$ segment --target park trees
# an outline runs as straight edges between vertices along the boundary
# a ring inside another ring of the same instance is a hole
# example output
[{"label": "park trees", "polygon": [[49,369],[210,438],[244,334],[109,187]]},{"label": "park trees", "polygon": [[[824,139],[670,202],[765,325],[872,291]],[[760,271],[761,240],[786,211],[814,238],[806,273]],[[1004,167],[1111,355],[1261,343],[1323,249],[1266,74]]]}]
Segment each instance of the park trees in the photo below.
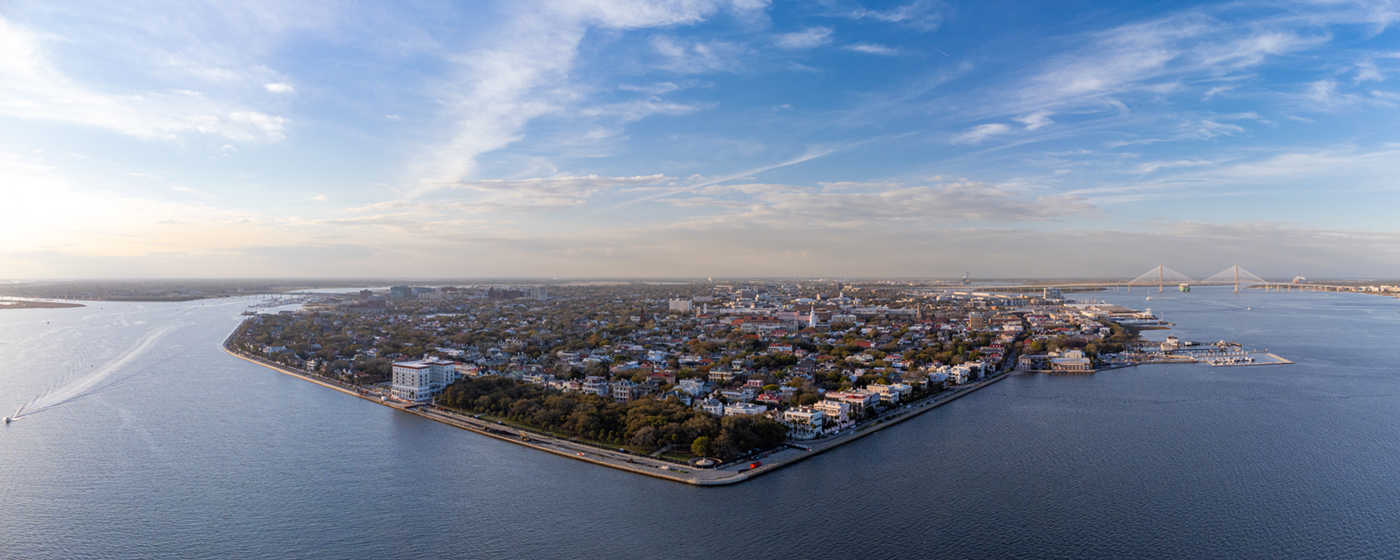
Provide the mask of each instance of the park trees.
[{"label": "park trees", "polygon": [[779,422],[763,416],[743,416],[718,419],[702,411],[691,408],[673,399],[661,400],[649,397],[619,404],[597,396],[562,392],[495,376],[462,379],[446,388],[437,398],[438,406],[495,415],[538,428],[614,445],[629,445],[640,451],[649,451],[667,445],[693,446],[695,441],[705,438],[706,454],[728,459],[754,450],[780,445],[786,437],[786,429]]},{"label": "park trees", "polygon": [[691,445],[691,451],[694,455],[703,457],[704,456],[709,456],[712,439],[706,436],[701,436],[694,440]]}]

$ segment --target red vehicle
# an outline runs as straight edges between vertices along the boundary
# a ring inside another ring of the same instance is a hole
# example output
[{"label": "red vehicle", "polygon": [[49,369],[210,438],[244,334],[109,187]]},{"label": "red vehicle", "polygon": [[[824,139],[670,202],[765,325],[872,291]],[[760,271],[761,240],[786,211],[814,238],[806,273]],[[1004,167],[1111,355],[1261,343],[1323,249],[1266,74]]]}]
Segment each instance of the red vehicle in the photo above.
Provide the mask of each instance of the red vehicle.
[{"label": "red vehicle", "polygon": [[749,465],[749,469],[753,469],[758,467],[762,465],[762,463],[760,462],[754,462]]}]

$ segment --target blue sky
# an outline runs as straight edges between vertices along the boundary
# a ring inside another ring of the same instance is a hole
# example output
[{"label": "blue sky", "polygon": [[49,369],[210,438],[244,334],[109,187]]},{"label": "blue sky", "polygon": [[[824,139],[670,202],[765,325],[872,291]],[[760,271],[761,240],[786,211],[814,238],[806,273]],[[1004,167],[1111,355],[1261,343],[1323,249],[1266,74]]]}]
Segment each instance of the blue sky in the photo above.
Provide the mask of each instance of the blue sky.
[{"label": "blue sky", "polygon": [[1236,263],[1264,276],[1400,276],[1400,69],[1400,4],[1359,1],[1197,3],[676,0],[672,1],[326,2],[11,2],[0,4],[0,251],[0,277],[298,276],[961,276],[1134,276],[1160,263],[1203,277]]}]

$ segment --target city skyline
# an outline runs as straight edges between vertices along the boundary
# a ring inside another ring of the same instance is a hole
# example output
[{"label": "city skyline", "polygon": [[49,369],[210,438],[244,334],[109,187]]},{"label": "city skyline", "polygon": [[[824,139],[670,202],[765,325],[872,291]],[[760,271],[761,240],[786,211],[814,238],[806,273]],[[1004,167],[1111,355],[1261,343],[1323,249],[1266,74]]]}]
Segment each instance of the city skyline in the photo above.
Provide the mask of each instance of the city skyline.
[{"label": "city skyline", "polygon": [[1095,2],[961,5],[925,1],[774,3],[760,1],[596,2],[417,3],[405,6],[358,2],[215,4],[10,4],[0,8],[0,236],[0,266],[9,278],[110,277],[729,277],[735,276],[978,277],[1133,277],[1161,262],[1194,278],[1236,263],[1264,277],[1400,276],[1400,233],[1393,224],[1400,145],[1394,126],[1400,106],[1398,8],[1391,2],[1181,3],[1121,6]]}]

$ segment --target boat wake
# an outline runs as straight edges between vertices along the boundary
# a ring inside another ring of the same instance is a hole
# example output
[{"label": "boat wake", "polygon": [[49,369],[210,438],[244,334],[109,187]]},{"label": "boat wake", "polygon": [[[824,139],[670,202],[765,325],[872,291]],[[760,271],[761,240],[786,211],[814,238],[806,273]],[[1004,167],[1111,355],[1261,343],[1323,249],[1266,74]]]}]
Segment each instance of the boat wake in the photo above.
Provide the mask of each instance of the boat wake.
[{"label": "boat wake", "polygon": [[9,419],[13,421],[25,416],[32,415],[101,391],[112,387],[95,388],[116,374],[123,372],[128,364],[147,352],[161,339],[176,329],[178,325],[172,325],[149,333],[134,346],[118,358],[95,371],[56,389],[46,392],[20,407]]}]

